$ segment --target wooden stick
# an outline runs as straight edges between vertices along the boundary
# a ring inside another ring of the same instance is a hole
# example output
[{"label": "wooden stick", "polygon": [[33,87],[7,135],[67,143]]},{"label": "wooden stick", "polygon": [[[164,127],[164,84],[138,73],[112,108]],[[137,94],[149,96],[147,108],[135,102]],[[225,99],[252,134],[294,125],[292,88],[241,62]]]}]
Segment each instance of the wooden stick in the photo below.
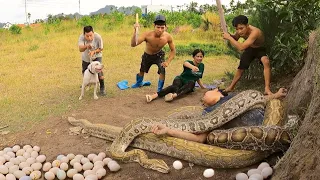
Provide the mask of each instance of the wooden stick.
[{"label": "wooden stick", "polygon": [[223,32],[228,32],[227,29],[226,21],[225,20],[224,15],[224,11],[221,4],[220,0],[216,0],[216,2],[218,9],[220,20],[221,27]]},{"label": "wooden stick", "polygon": [[[137,46],[138,40],[139,29],[137,26],[136,28],[135,35],[135,40]],[[138,12],[137,14],[136,12],[136,24],[140,23],[139,22]]]}]

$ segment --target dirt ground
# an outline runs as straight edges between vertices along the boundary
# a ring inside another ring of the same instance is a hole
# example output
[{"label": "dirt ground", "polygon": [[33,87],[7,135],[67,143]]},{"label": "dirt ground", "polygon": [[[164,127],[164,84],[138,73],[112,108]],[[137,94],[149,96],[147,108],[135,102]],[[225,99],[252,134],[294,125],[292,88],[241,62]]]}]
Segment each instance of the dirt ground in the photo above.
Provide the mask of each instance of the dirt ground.
[{"label": "dirt ground", "polygon": [[[159,117],[167,115],[169,111],[179,107],[191,105],[200,105],[199,98],[203,95],[203,91],[199,90],[185,97],[169,103],[166,102],[162,99],[158,99],[148,104],[145,102],[145,94],[152,92],[154,87],[145,87],[138,90],[125,90],[131,93],[120,92],[120,96],[112,97],[106,96],[96,100],[91,100],[92,92],[87,92],[84,100],[82,100],[82,105],[79,109],[67,111],[62,117],[51,117],[41,123],[34,126],[28,131],[5,135],[1,137],[0,145],[1,149],[8,146],[12,146],[16,144],[23,145],[29,144],[33,146],[37,145],[41,147],[41,154],[47,155],[47,161],[52,162],[58,155],[62,154],[66,155],[70,153],[87,155],[91,153],[96,153],[103,152],[111,143],[101,139],[93,137],[87,137],[83,135],[73,136],[69,135],[69,128],[73,127],[67,121],[67,116],[73,116],[77,119],[83,118],[95,123],[102,123],[117,126],[123,126],[131,120],[142,116],[149,117]],[[171,169],[168,174],[164,174],[151,170],[146,169],[135,163],[123,163],[119,162],[121,170],[117,172],[110,172],[107,168],[107,174],[103,179],[193,179],[207,179],[203,176],[203,172],[207,167],[196,165],[190,167],[188,162],[182,161],[184,168],[181,170],[175,170],[171,165],[176,159],[150,152],[147,152],[150,157],[164,159]],[[215,169],[215,175],[210,179],[217,179],[222,180],[235,179],[235,175],[239,172],[245,172],[251,167],[240,169]],[[254,164],[251,168],[259,166]]]}]

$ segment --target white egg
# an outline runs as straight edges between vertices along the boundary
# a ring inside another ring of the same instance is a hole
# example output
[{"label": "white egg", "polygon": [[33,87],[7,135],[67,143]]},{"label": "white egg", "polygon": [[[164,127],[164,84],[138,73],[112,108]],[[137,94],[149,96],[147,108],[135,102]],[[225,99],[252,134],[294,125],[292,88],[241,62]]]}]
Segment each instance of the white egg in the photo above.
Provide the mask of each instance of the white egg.
[{"label": "white egg", "polygon": [[84,156],[80,154],[77,155],[73,158],[81,160]]},{"label": "white egg", "polygon": [[262,170],[263,169],[266,167],[270,167],[270,166],[267,162],[263,162],[258,166],[257,170],[258,168],[261,172]]},{"label": "white egg", "polygon": [[209,178],[213,176],[214,174],[214,170],[210,168],[211,169],[207,169],[203,172],[203,176],[207,178]]},{"label": "white egg", "polygon": [[0,152],[0,156],[4,155],[5,153],[2,149]]},{"label": "white egg", "polygon": [[16,145],[12,147],[13,152],[17,152],[21,147],[18,145]]},{"label": "white egg", "polygon": [[120,166],[116,161],[112,160],[110,161],[109,161],[107,165],[111,172],[112,171],[118,171],[120,168]]},{"label": "white egg", "polygon": [[26,175],[23,171],[19,170],[17,170],[12,174],[18,179],[19,179],[24,176],[26,176]]},{"label": "white egg", "polygon": [[105,165],[107,165],[109,161],[113,160],[110,158],[104,158],[103,161]]},{"label": "white egg", "polygon": [[16,177],[12,174],[7,174],[6,176],[6,180],[16,180]]},{"label": "white egg", "polygon": [[179,170],[183,168],[183,163],[182,165],[181,161],[177,160],[173,162],[173,167],[177,170]]},{"label": "white egg", "polygon": [[15,165],[11,166],[9,169],[9,173],[12,174],[16,171],[19,170],[19,166]]},{"label": "white egg", "polygon": [[98,161],[102,161],[104,159],[100,156],[97,156],[93,158],[93,163],[97,162]]},{"label": "white egg", "polygon": [[45,172],[49,171],[52,167],[51,163],[50,162],[46,162],[43,166],[42,170]]},{"label": "white egg", "polygon": [[259,174],[262,172],[258,169],[250,169],[247,173],[247,174],[249,177],[253,174]]},{"label": "white egg", "polygon": [[19,168],[22,169],[26,167],[30,167],[30,164],[27,162],[22,162],[19,164]]},{"label": "white egg", "polygon": [[6,159],[2,156],[0,156],[0,162],[4,164],[6,161]]},{"label": "white egg", "polygon": [[98,169],[96,172],[96,176],[97,174],[98,179],[100,179],[106,175],[106,170],[103,168]]},{"label": "white egg", "polygon": [[37,158],[39,154],[38,153],[37,151],[32,151],[31,153],[31,157],[36,158]]},{"label": "white egg", "polygon": [[270,167],[266,167],[262,169],[261,174],[263,177],[265,179],[270,176],[272,175],[273,171],[274,170]]},{"label": "white egg", "polygon": [[36,161],[40,163],[41,163],[45,162],[46,158],[46,156],[44,155],[38,155],[40,156],[36,157]]},{"label": "white egg", "polygon": [[32,148],[31,145],[24,145],[23,148],[25,150],[29,149],[27,148]]},{"label": "white egg", "polygon": [[83,165],[83,169],[84,171],[89,170],[91,170],[93,168],[93,164],[90,162],[88,162]]},{"label": "white egg", "polygon": [[58,155],[56,159],[60,161],[61,161],[61,158],[66,156],[62,155]]},{"label": "white egg", "polygon": [[5,176],[4,175],[0,173],[0,180],[5,180]]},{"label": "white egg", "polygon": [[45,179],[50,180],[56,179],[55,178],[55,174],[52,172],[49,171],[44,174],[45,178]]},{"label": "white egg", "polygon": [[2,150],[6,153],[11,152],[14,150],[12,148],[8,147],[7,147]]},{"label": "white egg", "polygon": [[36,159],[33,157],[31,157],[27,159],[26,162],[28,162],[30,164],[36,163]]},{"label": "white egg", "polygon": [[9,170],[9,168],[8,167],[4,165],[0,165],[0,174],[5,174],[3,175],[8,174]]},{"label": "white egg", "polygon": [[97,175],[93,174],[91,174],[86,177],[84,178],[87,180],[98,180],[98,179]]},{"label": "white egg", "polygon": [[4,157],[6,161],[10,161],[11,158],[12,157],[6,154],[2,155],[3,159]]},{"label": "white egg", "polygon": [[70,179],[71,178],[76,174],[77,174],[77,170],[75,169],[70,169],[67,171],[67,175]]},{"label": "white egg", "polygon": [[30,175],[30,177],[34,180],[40,179],[42,174],[41,173],[40,171],[33,171]]},{"label": "white egg", "polygon": [[52,167],[60,167],[61,163],[60,160],[54,160],[52,163]]},{"label": "white egg", "polygon": [[29,148],[25,150],[27,151],[26,152],[30,153],[30,154],[34,151],[33,148]]},{"label": "white egg", "polygon": [[70,161],[75,158],[75,155],[71,153],[66,156],[69,158],[69,162]]},{"label": "white egg", "polygon": [[260,174],[252,174],[249,178],[249,180],[263,180],[263,176]]},{"label": "white egg", "polygon": [[74,166],[75,161],[76,162],[80,163],[80,160],[78,159],[73,159],[70,161],[70,165]]},{"label": "white egg", "polygon": [[32,174],[30,173],[34,171],[31,167],[25,167],[21,170],[27,175],[28,175]]},{"label": "white egg", "polygon": [[73,180],[84,180],[84,176],[80,174],[76,174],[73,176]]},{"label": "white egg", "polygon": [[25,152],[24,154],[23,152],[23,157],[25,157],[26,159],[32,156],[31,155],[29,152]]},{"label": "white egg", "polygon": [[31,169],[32,168],[36,171],[40,170],[42,168],[42,164],[40,163],[35,163],[31,165]]},{"label": "white egg", "polygon": [[19,179],[20,180],[32,180],[30,176],[24,176]]},{"label": "white egg", "polygon": [[87,158],[85,157],[84,157],[80,159],[82,160],[80,162],[82,163],[80,164],[84,164],[91,161]]},{"label": "white egg", "polygon": [[56,175],[58,170],[61,170],[57,167],[52,167],[49,171],[55,174]]},{"label": "white egg", "polygon": [[73,168],[77,170],[77,172],[83,171],[82,170],[82,166],[79,162],[75,162],[73,167],[75,167]]},{"label": "white egg", "polygon": [[103,166],[97,165],[99,166],[94,166],[92,170],[92,171],[96,173],[97,170],[103,168]]},{"label": "white egg", "polygon": [[91,174],[94,174],[95,176],[95,172],[91,170],[85,170],[83,174],[84,177],[86,177]]},{"label": "white egg", "polygon": [[87,158],[91,161],[93,161],[93,158],[97,156],[96,154],[88,154]]},{"label": "white egg", "polygon": [[22,156],[18,156],[15,158],[19,159],[20,163],[22,162],[26,162],[26,158],[25,158]]},{"label": "white egg", "polygon": [[40,149],[42,149],[38,146],[34,146],[33,149],[34,151],[39,152],[40,152]]},{"label": "white egg", "polygon": [[57,173],[57,178],[60,180],[64,180],[66,177],[66,172],[62,170],[58,170]]},{"label": "white egg", "polygon": [[5,154],[9,155],[11,158],[15,158],[16,156],[14,152],[10,151]]},{"label": "white egg", "polygon": [[69,167],[67,163],[63,162],[62,164],[61,162],[60,169],[66,171],[67,171]]},{"label": "white egg", "polygon": [[68,163],[69,162],[69,158],[65,156],[60,159],[61,163]]},{"label": "white egg", "polygon": [[106,153],[102,152],[101,152],[97,155],[103,159],[106,157]]},{"label": "white egg", "polygon": [[12,162],[5,162],[7,163],[3,164],[9,168],[14,165]]},{"label": "white egg", "polygon": [[102,166],[103,168],[104,164],[103,161],[97,161],[94,163],[94,167],[97,166]]},{"label": "white egg", "polygon": [[11,158],[10,161],[12,163],[15,165],[19,165],[20,164],[20,160],[17,158]]},{"label": "white egg", "polygon": [[24,156],[22,155],[26,152],[25,151],[24,149],[20,149],[16,152],[16,156]]},{"label": "white egg", "polygon": [[247,174],[243,173],[238,173],[236,176],[236,180],[248,180],[248,178]]}]

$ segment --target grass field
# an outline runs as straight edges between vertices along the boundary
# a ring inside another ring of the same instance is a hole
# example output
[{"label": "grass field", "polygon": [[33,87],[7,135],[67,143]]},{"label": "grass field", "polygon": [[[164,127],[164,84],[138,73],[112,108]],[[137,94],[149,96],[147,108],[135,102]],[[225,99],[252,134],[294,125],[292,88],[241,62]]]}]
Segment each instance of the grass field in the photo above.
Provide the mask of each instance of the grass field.
[{"label": "grass field", "polygon": [[[14,35],[7,31],[0,31],[2,39],[0,43],[1,50],[0,55],[0,126],[9,125],[9,131],[20,131],[28,128],[38,122],[40,122],[50,116],[55,116],[61,114],[69,109],[79,108],[82,103],[77,99],[80,94],[81,74],[81,56],[77,46],[78,37],[82,32],[82,27],[76,25],[75,21],[66,21],[57,27],[44,25],[34,28],[26,28],[22,30],[22,34]],[[124,91],[120,91],[116,86],[117,82],[124,79],[128,80],[131,85],[135,80],[135,74],[139,71],[141,56],[144,50],[144,44],[134,48],[130,47],[130,41],[133,31],[133,27],[125,24],[117,27],[110,31],[102,23],[95,25],[95,31],[102,35],[104,43],[103,57],[104,69],[106,80],[107,98],[125,94],[135,93],[139,91],[137,89]],[[210,83],[215,79],[220,78],[224,75],[225,71],[233,71],[236,67],[236,60],[228,56],[209,56],[204,59],[205,71],[203,82]],[[201,43],[216,43],[223,46],[224,41],[222,39],[219,32],[209,32],[198,31],[194,32],[185,32],[172,35],[176,44]],[[166,83],[165,86],[171,83],[174,77],[182,72],[182,64],[184,60],[193,58],[190,56],[177,56],[167,69]],[[156,73],[157,69],[153,66],[150,73],[145,76],[145,79],[150,80],[155,87],[158,77]],[[83,101],[93,101],[91,95],[86,95]],[[151,29],[147,28],[141,28],[141,33]]]}]

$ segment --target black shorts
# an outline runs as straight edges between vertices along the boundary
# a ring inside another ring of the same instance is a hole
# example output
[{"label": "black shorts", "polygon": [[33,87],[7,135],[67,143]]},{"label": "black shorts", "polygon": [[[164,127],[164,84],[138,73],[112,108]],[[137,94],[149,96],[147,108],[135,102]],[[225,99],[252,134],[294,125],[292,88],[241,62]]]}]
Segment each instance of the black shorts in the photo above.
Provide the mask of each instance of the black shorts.
[{"label": "black shorts", "polygon": [[148,73],[149,70],[152,65],[155,64],[158,66],[158,74],[165,74],[165,68],[161,66],[161,63],[164,62],[165,52],[161,50],[157,53],[152,55],[145,53],[142,55],[142,59],[141,63],[140,72],[143,72]]},{"label": "black shorts", "polygon": [[238,69],[248,69],[251,62],[255,59],[259,59],[261,62],[261,58],[264,56],[267,56],[265,47],[260,47],[256,48],[248,47],[249,48],[245,49],[241,56],[240,61],[240,63]]}]

